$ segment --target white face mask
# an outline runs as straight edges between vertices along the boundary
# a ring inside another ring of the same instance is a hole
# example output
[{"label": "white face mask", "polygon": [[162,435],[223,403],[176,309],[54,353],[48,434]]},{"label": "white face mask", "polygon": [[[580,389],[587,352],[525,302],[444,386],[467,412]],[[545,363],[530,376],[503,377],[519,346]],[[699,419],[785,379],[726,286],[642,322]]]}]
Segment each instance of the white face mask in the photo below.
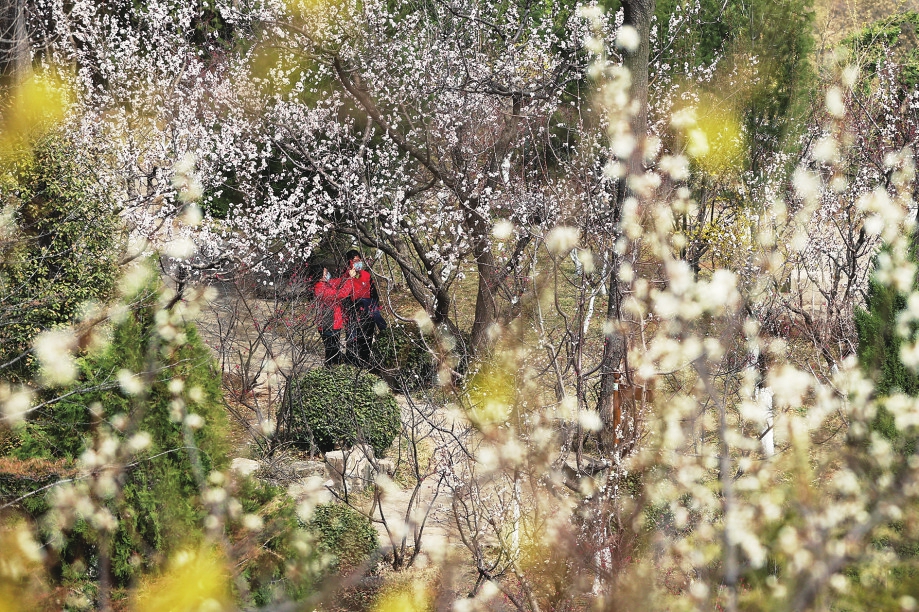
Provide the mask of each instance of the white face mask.
[{"label": "white face mask", "polygon": [[353,264],[353,268],[354,270],[359,272],[363,270],[364,265],[362,261],[358,261]]},{"label": "white face mask", "polygon": [[323,276],[323,280],[327,282],[331,279],[331,274],[327,271],[326,271]]}]

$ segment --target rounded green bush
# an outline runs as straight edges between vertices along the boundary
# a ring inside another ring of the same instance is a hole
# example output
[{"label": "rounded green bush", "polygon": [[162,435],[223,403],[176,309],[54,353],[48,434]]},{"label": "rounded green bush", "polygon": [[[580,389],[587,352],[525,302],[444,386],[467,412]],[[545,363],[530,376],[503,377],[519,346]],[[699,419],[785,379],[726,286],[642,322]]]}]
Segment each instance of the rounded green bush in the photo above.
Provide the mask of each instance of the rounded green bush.
[{"label": "rounded green bush", "polygon": [[379,547],[378,536],[368,518],[346,505],[337,503],[330,503],[317,506],[306,528],[316,537],[317,552],[332,556],[331,572],[346,572],[356,568],[366,561]]},{"label": "rounded green bush", "polygon": [[287,413],[287,439],[300,445],[314,447],[324,453],[339,448],[348,448],[360,443],[369,444],[378,456],[390,447],[400,429],[401,424],[399,407],[385,383],[377,376],[349,366],[341,366],[330,369],[319,368],[293,378],[288,382],[283,405]]}]

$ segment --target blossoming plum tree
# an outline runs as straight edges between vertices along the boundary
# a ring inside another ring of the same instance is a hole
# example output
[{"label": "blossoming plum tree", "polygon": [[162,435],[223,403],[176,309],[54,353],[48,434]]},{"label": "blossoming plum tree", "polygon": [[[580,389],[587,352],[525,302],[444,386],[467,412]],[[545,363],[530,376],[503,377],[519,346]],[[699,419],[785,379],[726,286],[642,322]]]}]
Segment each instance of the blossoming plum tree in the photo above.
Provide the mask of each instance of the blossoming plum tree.
[{"label": "blossoming plum tree", "polygon": [[[849,568],[883,566],[882,528],[912,511],[917,489],[915,460],[904,463],[867,425],[878,411],[871,384],[851,359],[849,312],[863,290],[868,261],[881,241],[890,247],[878,260],[877,281],[910,291],[916,271],[906,252],[915,223],[914,96],[885,64],[867,84],[848,63],[833,68],[796,156],[775,149],[751,164],[711,153],[721,136],[705,124],[706,95],[683,84],[713,78],[711,63],[666,69],[659,59],[682,27],[678,18],[656,30],[649,1],[626,2],[618,15],[539,2],[214,2],[207,10],[180,0],[104,4],[47,0],[35,10],[36,64],[58,71],[74,92],[73,133],[99,162],[97,180],[118,201],[135,234],[163,247],[193,272],[230,260],[256,267],[263,257],[304,258],[324,232],[337,231],[380,253],[432,321],[456,333],[465,323],[457,312],[465,274],[475,281],[471,343],[479,359],[453,405],[462,409],[418,426],[438,429],[434,477],[450,486],[455,515],[479,576],[469,606],[484,605],[499,588],[519,610],[567,605],[593,589],[602,605],[736,609],[747,604],[805,609],[871,582],[846,578]],[[620,372],[628,385],[654,380],[655,388],[631,414],[616,416]],[[895,393],[884,401],[898,430],[915,433],[916,399]],[[749,206],[704,197],[715,171]],[[526,295],[504,290],[523,269],[534,279]],[[775,408],[766,418],[755,389],[772,387]],[[919,313],[911,295],[898,323],[909,330]],[[903,364],[914,367],[919,350],[911,337],[902,345]],[[769,318],[785,307],[776,320],[802,326],[809,345]],[[806,303],[818,293],[826,302],[823,324]],[[560,421],[582,430],[559,444]],[[765,452],[760,439],[774,433],[777,452]],[[579,434],[600,429],[600,446]]]}]

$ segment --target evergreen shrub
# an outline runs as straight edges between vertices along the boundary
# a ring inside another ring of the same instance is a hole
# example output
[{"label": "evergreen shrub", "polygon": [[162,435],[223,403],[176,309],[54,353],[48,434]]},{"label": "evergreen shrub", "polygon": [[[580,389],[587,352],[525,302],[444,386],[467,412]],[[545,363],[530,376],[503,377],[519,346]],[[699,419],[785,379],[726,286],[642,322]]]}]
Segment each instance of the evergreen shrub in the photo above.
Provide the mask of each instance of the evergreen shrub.
[{"label": "evergreen shrub", "polygon": [[898,67],[899,73],[898,77],[903,86],[901,90],[905,92],[913,90],[919,82],[919,51],[914,43],[919,23],[919,13],[912,10],[894,14],[870,24],[862,29],[846,37],[842,42],[842,47],[850,49],[855,57],[859,57],[865,74],[875,75],[882,64],[892,60]]},{"label": "evergreen shrub", "polygon": [[397,321],[378,334],[373,346],[374,356],[374,364],[394,379],[401,387],[409,389],[427,388],[433,385],[436,379],[437,368],[434,356],[429,349],[416,323]]},{"label": "evergreen shrub", "polygon": [[[855,323],[858,335],[857,357],[860,367],[874,381],[874,391],[879,401],[877,413],[868,425],[869,430],[889,440],[900,461],[895,463],[897,471],[909,470],[910,460],[915,455],[919,442],[915,428],[902,429],[898,427],[894,416],[884,405],[885,398],[899,392],[912,397],[919,397],[919,372],[903,363],[900,355],[901,347],[906,343],[914,341],[919,330],[915,328],[899,329],[898,317],[907,307],[908,295],[889,285],[883,284],[872,274],[866,298],[865,308],[856,308]],[[841,601],[838,609],[895,609],[903,597],[915,593],[919,580],[919,547],[917,543],[917,527],[914,521],[893,521],[881,527],[872,538],[871,547],[891,552],[880,581],[868,563],[857,563],[847,568],[849,583],[855,587],[840,594]],[[870,435],[857,441],[863,452],[870,452]],[[916,509],[914,501],[909,509],[904,508],[904,516],[914,515]],[[916,263],[915,235],[909,258]],[[916,291],[919,285],[914,277],[912,291]]]},{"label": "evergreen shrub", "polygon": [[43,330],[72,323],[80,314],[85,303],[109,300],[113,293],[124,240],[123,225],[110,202],[94,188],[92,172],[82,164],[77,150],[61,135],[49,135],[36,144],[32,155],[5,165],[0,173],[0,197],[9,226],[0,244],[0,312],[4,324],[0,328],[0,363],[8,364],[3,374],[9,378],[27,379],[33,374],[31,358],[27,353],[35,336]]},{"label": "evergreen shrub", "polygon": [[[9,455],[24,462],[40,459],[71,467],[86,447],[94,429],[115,415],[125,415],[151,436],[151,444],[125,473],[122,494],[111,501],[109,509],[118,520],[112,548],[112,572],[117,585],[127,586],[141,572],[154,570],[177,548],[204,538],[200,527],[205,514],[180,423],[173,416],[174,393],[168,388],[172,379],[182,379],[187,410],[202,416],[205,425],[194,434],[204,474],[227,467],[226,416],[221,403],[220,377],[211,354],[190,323],[179,329],[185,340],[176,349],[165,354],[156,330],[158,290],[148,287],[135,297],[133,308],[112,329],[108,346],[79,358],[80,376],[71,388],[55,391],[60,398],[34,413],[15,431],[18,439]],[[95,535],[78,529],[71,532],[60,554],[61,571],[74,562],[85,566],[95,553]],[[150,371],[154,362],[152,383],[144,396],[127,396],[113,378],[120,369],[136,372]],[[91,406],[102,407],[102,421],[91,413]],[[37,517],[48,507],[43,502],[42,507],[28,508]]]},{"label": "evergreen shrub", "polygon": [[359,443],[368,443],[379,457],[389,448],[401,429],[400,410],[392,394],[380,378],[365,371],[348,366],[329,368],[317,368],[288,381],[282,408],[287,412],[287,437],[289,441],[326,452],[339,448],[349,448]]},{"label": "evergreen shrub", "polygon": [[[240,561],[240,573],[247,582],[252,605],[263,607],[290,599],[299,601],[312,593],[320,577],[318,568],[321,554],[312,543],[315,536],[303,528],[296,511],[296,503],[286,490],[255,478],[238,478],[231,483],[229,491],[241,504],[243,512],[259,515],[265,523],[260,533],[259,545],[251,547]],[[231,525],[231,541],[240,541],[251,537],[243,525]],[[300,566],[300,571],[291,571],[291,564]]]},{"label": "evergreen shrub", "polygon": [[[897,317],[907,306],[906,296],[890,286],[883,285],[872,277],[869,283],[865,309],[857,308],[855,312],[855,322],[859,341],[857,354],[860,367],[874,379],[876,395],[884,397],[898,391],[914,397],[919,395],[919,376],[916,371],[906,366],[900,358],[900,349],[904,342],[913,338],[916,330],[910,330],[910,338],[903,338],[897,328]],[[907,457],[915,452],[917,439],[915,435],[906,436],[897,428],[892,414],[881,405],[870,427],[895,444],[899,453]]]},{"label": "evergreen shrub", "polygon": [[379,548],[378,536],[368,518],[344,504],[332,503],[317,506],[306,528],[316,539],[316,548],[319,553],[331,557],[329,572],[348,572],[360,566]]}]

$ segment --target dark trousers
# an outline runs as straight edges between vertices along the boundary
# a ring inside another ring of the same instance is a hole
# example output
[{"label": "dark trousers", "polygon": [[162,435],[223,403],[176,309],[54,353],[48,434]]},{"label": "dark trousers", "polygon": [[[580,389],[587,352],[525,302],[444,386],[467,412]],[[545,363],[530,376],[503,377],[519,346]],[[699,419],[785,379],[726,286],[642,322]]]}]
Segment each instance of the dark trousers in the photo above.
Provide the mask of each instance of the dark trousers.
[{"label": "dark trousers", "polygon": [[325,349],[325,365],[329,366],[339,364],[343,362],[343,356],[340,349],[340,330],[324,330],[319,332]]},{"label": "dark trousers", "polygon": [[362,317],[355,317],[350,320],[348,325],[347,348],[347,354],[346,358],[349,363],[358,367],[368,369],[372,367],[372,359],[371,350],[375,328],[375,324],[372,318],[368,316],[366,318]]}]

